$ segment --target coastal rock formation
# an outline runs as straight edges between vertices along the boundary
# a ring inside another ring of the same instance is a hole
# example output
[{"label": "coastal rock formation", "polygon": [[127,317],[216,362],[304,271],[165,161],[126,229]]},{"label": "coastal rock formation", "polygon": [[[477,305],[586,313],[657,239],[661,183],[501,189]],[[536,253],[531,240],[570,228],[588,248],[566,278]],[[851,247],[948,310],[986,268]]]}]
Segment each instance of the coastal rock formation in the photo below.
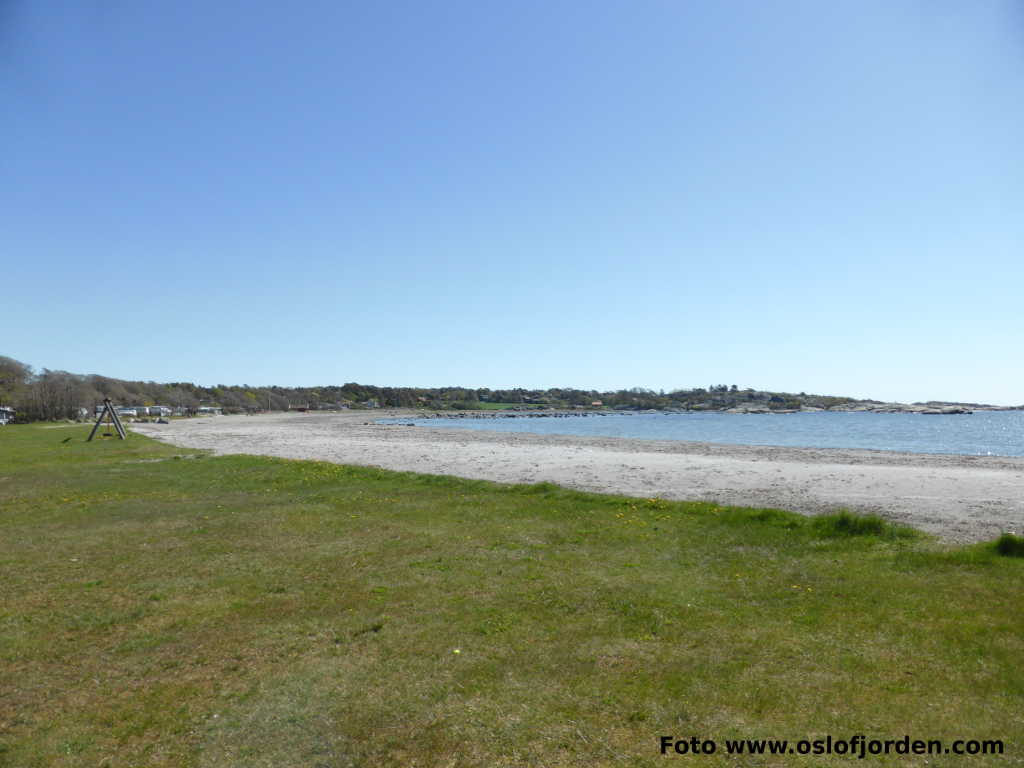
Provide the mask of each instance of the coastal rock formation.
[{"label": "coastal rock formation", "polygon": [[803,406],[799,408],[770,408],[762,403],[743,404],[725,408],[711,408],[613,411],[606,409],[562,410],[552,408],[527,410],[479,411],[436,411],[419,417],[429,419],[449,419],[572,418],[602,416],[626,413],[658,413],[684,415],[698,413],[724,413],[740,415],[759,415],[832,412],[851,413],[908,413],[928,415],[970,415],[976,410],[1014,410],[992,406],[967,406],[955,404],[911,404],[858,401],[826,408],[814,406]]},{"label": "coastal rock formation", "polygon": [[837,405],[827,410],[834,412],[861,412],[884,413],[910,413],[938,415],[971,414],[975,410],[1004,410],[993,406],[975,406],[967,407],[961,404],[921,403],[910,404],[896,403],[878,403],[867,401],[862,401]]}]

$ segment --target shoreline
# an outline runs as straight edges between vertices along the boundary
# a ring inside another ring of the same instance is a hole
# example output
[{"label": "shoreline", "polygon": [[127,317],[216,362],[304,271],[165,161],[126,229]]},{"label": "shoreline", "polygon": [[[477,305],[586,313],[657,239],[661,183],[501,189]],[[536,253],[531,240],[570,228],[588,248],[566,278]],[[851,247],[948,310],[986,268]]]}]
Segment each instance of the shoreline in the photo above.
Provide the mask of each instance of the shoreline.
[{"label": "shoreline", "polygon": [[478,410],[444,410],[415,411],[420,419],[436,419],[459,418],[482,419],[521,418],[555,418],[601,416],[619,416],[643,414],[687,415],[706,414],[761,415],[787,415],[803,413],[860,413],[938,415],[971,415],[975,412],[1003,412],[1024,410],[1024,407],[980,405],[976,406],[942,405],[873,404],[856,403],[848,406],[785,408],[771,408],[761,405],[739,405],[726,408],[690,408],[686,409],[668,408],[629,409],[581,408],[576,409],[556,408],[530,408],[526,407],[503,410],[482,409]]},{"label": "shoreline", "polygon": [[374,423],[380,418],[412,418],[415,411],[383,409],[377,412],[314,412],[215,417],[174,421],[168,424],[136,423],[130,429],[182,447],[209,450],[219,454],[239,453],[318,460],[511,483],[551,482],[580,490],[644,497],[717,502],[730,505],[780,508],[809,515],[843,508],[882,516],[959,543],[993,539],[1003,531],[1024,532],[1024,458],[901,453],[877,450],[800,448],[449,429]]}]

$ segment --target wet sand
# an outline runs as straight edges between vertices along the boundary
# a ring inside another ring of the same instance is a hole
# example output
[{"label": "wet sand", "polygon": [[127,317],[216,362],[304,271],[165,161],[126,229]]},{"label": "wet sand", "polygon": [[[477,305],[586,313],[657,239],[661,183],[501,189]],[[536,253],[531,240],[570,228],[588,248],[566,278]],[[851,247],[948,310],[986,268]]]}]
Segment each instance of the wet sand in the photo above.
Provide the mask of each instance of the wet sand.
[{"label": "wet sand", "polygon": [[185,448],[318,460],[514,483],[550,482],[582,490],[646,497],[714,501],[724,504],[780,508],[808,514],[839,509],[875,513],[959,543],[995,538],[1003,531],[1024,532],[1024,458],[927,455],[873,451],[724,445],[705,443],[489,432],[375,424],[374,419],[410,415],[402,411],[382,410],[373,412],[301,413],[214,417],[172,421],[169,425],[133,423],[131,429]]}]

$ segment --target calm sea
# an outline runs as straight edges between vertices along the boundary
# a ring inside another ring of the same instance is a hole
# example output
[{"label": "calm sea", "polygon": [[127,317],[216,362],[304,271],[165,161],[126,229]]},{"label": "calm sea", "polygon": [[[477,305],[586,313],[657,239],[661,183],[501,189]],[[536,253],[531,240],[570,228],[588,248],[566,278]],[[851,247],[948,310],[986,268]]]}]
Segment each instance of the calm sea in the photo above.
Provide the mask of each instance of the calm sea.
[{"label": "calm sea", "polygon": [[1024,456],[1024,411],[978,411],[971,415],[939,415],[818,412],[775,415],[747,415],[716,413],[656,414],[613,414],[563,418],[410,419],[382,419],[391,423],[412,423],[422,426],[490,431],[613,437],[660,440],[697,441],[728,444],[860,449],[942,454]]}]

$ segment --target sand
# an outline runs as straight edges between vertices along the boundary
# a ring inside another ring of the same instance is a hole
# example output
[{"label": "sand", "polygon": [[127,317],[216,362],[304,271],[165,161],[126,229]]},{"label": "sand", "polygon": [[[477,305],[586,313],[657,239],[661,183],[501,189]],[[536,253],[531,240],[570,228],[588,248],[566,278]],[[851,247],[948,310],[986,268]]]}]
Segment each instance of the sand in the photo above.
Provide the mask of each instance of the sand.
[{"label": "sand", "polygon": [[505,433],[376,424],[374,419],[409,415],[400,411],[383,410],[374,412],[302,413],[213,417],[130,425],[133,430],[185,448],[210,450],[218,454],[239,453],[309,459],[514,483],[547,481],[582,490],[671,499],[715,501],[723,504],[781,508],[807,514],[844,509],[877,514],[960,543],[992,539],[1004,531],[1024,533],[1024,458],[925,455],[876,451],[721,445],[707,443]]}]

